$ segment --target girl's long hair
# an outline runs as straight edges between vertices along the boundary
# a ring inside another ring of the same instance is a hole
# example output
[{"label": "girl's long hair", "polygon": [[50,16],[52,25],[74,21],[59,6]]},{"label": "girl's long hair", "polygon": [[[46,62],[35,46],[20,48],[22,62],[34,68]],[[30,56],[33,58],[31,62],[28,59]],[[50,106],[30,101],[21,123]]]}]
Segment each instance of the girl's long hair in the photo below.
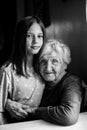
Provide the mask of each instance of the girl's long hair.
[{"label": "girl's long hair", "polygon": [[[14,43],[13,52],[11,58],[12,59],[10,59],[13,64],[13,68],[15,69],[16,67],[16,70],[17,74],[22,75],[24,75],[23,70],[23,66],[22,66],[24,62],[24,64],[25,75],[27,74],[26,67],[27,58],[26,47],[26,38],[28,29],[32,26],[33,23],[38,23],[40,26],[42,30],[43,34],[43,44],[44,44],[45,39],[46,35],[45,28],[43,22],[36,16],[28,16],[24,18],[17,23],[15,31],[14,39]],[[33,66],[34,66],[36,61],[35,57],[36,58],[38,54],[36,54],[33,62]],[[42,46],[43,49],[43,45],[42,44]]]}]

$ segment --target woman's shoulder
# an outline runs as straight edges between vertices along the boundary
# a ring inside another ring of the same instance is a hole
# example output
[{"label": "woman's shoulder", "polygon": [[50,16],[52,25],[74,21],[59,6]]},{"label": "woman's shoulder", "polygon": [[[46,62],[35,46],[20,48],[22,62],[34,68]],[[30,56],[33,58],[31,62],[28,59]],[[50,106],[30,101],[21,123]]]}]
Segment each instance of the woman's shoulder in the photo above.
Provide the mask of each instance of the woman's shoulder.
[{"label": "woman's shoulder", "polygon": [[71,73],[67,73],[65,76],[65,80],[76,81],[80,81],[81,80],[80,77]]},{"label": "woman's shoulder", "polygon": [[68,85],[69,84],[75,83],[80,85],[81,83],[81,78],[79,76],[69,73],[68,73],[64,76],[63,81],[63,83]]}]

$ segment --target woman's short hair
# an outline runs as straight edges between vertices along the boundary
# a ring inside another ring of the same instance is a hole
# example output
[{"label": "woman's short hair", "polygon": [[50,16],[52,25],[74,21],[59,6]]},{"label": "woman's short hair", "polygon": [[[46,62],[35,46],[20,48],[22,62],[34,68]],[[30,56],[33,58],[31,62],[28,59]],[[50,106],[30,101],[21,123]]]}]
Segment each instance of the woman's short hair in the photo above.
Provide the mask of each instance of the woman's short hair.
[{"label": "woman's short hair", "polygon": [[68,45],[65,44],[62,40],[48,39],[45,45],[44,46],[40,56],[39,61],[43,58],[44,55],[48,55],[52,52],[56,52],[58,55],[58,57],[60,57],[64,63],[68,65],[71,61],[71,53],[69,48]]}]

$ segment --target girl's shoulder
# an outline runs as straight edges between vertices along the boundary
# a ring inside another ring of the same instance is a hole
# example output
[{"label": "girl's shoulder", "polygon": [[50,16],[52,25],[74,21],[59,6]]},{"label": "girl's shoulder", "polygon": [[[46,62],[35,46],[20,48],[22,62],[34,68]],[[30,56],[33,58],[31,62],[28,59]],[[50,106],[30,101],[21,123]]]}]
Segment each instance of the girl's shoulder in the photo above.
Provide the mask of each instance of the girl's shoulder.
[{"label": "girl's shoulder", "polygon": [[12,72],[13,69],[12,64],[13,63],[5,63],[2,67],[1,65],[0,72],[4,72],[8,73]]},{"label": "girl's shoulder", "polygon": [[36,74],[36,78],[39,84],[45,86],[45,83],[39,74]]}]

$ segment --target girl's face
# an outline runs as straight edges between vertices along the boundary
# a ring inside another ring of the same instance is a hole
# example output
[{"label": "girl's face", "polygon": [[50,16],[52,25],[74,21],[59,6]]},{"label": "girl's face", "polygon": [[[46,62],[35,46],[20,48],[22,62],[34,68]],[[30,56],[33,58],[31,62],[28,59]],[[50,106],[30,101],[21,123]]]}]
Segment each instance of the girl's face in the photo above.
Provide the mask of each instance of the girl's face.
[{"label": "girl's face", "polygon": [[27,32],[26,43],[26,45],[27,53],[32,54],[37,54],[41,48],[43,44],[43,33],[41,28],[39,24],[37,23],[33,23],[32,25]]}]

